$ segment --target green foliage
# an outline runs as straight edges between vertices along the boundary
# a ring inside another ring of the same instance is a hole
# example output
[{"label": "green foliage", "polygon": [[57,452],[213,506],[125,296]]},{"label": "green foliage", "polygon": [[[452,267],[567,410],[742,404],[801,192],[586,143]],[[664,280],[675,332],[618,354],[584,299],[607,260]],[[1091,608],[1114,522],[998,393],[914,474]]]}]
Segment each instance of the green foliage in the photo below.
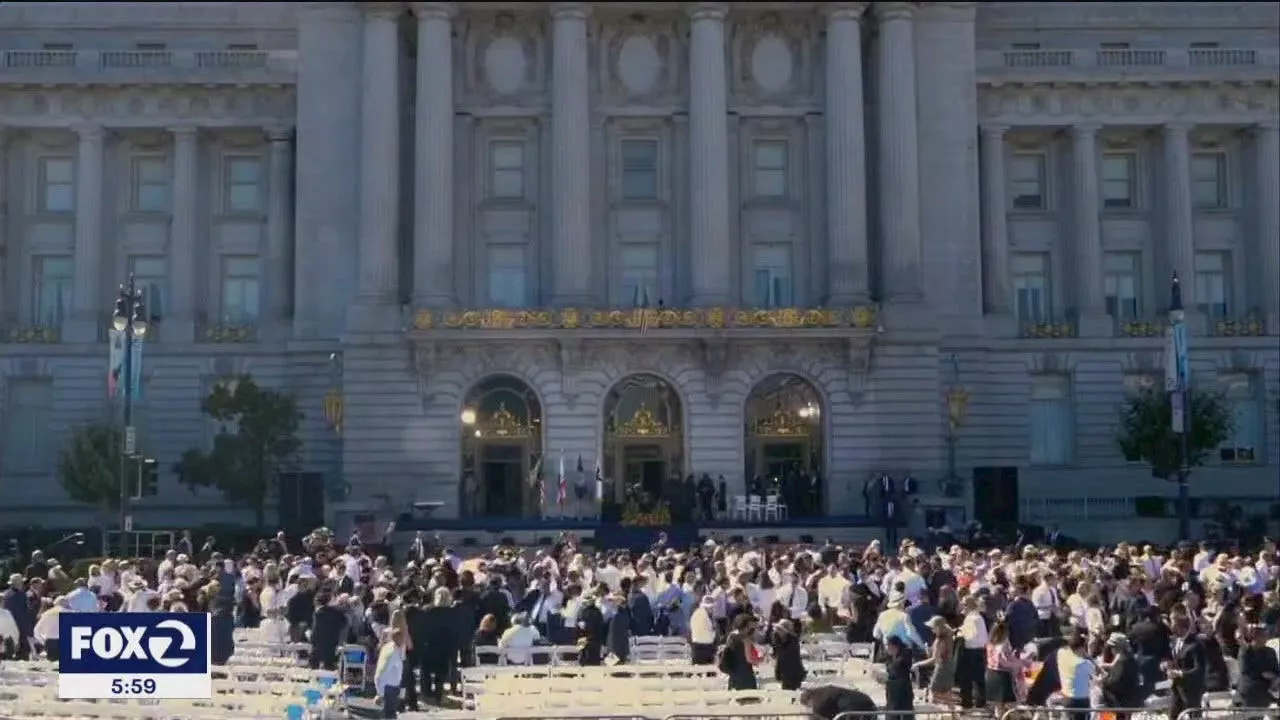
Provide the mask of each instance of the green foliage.
[{"label": "green foliage", "polygon": [[[1121,420],[1117,443],[1126,458],[1149,463],[1157,477],[1176,479],[1177,472],[1183,465],[1181,438],[1173,432],[1171,395],[1159,388],[1147,388],[1125,400],[1121,413]],[[1188,468],[1200,467],[1221,442],[1228,438],[1234,427],[1233,410],[1220,393],[1193,390],[1190,394],[1190,432],[1188,440],[1189,453],[1186,464]]]},{"label": "green foliage", "polygon": [[107,510],[117,510],[120,505],[120,492],[123,433],[119,425],[108,423],[97,423],[77,428],[59,453],[57,468],[59,482],[72,500]]},{"label": "green foliage", "polygon": [[194,448],[185,452],[179,464],[180,480],[192,489],[210,487],[218,489],[230,503],[253,509],[258,527],[264,526],[265,505],[279,468],[292,460],[301,446],[297,431],[302,418],[293,396],[260,387],[246,374],[229,383],[220,383],[203,402],[202,411],[221,426],[208,453]]}]

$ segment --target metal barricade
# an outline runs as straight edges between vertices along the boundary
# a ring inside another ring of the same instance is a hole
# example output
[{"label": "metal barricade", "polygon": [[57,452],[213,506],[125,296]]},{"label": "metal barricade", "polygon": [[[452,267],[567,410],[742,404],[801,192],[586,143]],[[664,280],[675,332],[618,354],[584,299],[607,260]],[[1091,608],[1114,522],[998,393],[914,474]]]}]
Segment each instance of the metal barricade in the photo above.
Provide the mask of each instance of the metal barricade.
[{"label": "metal barricade", "polygon": [[1188,709],[1179,714],[1177,720],[1280,720],[1280,707],[1273,707],[1267,708],[1216,708]]},{"label": "metal barricade", "polygon": [[958,707],[953,710],[942,710],[936,707],[925,707],[924,710],[864,710],[845,712],[835,716],[831,720],[991,720],[991,711],[975,708],[975,710],[966,710]]},{"label": "metal barricade", "polygon": [[1131,708],[1096,707],[1075,709],[1059,706],[1034,706],[1020,705],[1004,711],[999,720],[1165,720],[1168,715],[1167,709],[1153,707]]},{"label": "metal barricade", "polygon": [[723,719],[744,720],[823,720],[812,712],[765,710],[752,711],[750,705],[738,705],[731,707],[726,707],[723,711],[715,710],[709,710],[705,712],[683,712],[679,715],[668,715],[661,720],[719,720]]},{"label": "metal barricade", "polygon": [[573,714],[569,715],[521,715],[517,717],[508,716],[506,717],[499,717],[495,720],[656,720],[642,715],[586,715]]}]

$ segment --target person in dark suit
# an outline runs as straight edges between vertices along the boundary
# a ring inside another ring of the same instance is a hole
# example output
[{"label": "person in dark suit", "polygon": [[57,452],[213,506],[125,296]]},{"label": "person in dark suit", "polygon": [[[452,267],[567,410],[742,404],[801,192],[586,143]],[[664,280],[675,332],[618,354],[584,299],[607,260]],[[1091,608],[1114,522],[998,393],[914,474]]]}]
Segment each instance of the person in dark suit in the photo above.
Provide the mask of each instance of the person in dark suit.
[{"label": "person in dark suit", "polygon": [[[1142,707],[1146,697],[1140,678],[1138,666],[1132,654],[1128,639],[1123,634],[1113,633],[1107,639],[1107,646],[1114,654],[1110,663],[1104,665],[1105,673],[1102,682],[1103,705],[1107,707],[1123,708]],[[1117,716],[1117,720],[1125,719]]]},{"label": "person in dark suit", "polygon": [[347,619],[345,611],[338,607],[333,596],[326,592],[316,594],[316,606],[311,626],[311,651],[309,655],[309,664],[312,669],[321,668],[328,670],[337,670],[338,649],[347,634]]},{"label": "person in dark suit", "polygon": [[792,621],[786,619],[774,626],[770,638],[770,642],[775,660],[775,678],[784,690],[790,691],[799,690],[807,674],[802,659],[800,641]]},{"label": "person in dark suit", "polygon": [[641,576],[633,579],[627,602],[629,610],[631,626],[631,636],[644,636],[654,634],[655,618],[651,602],[643,590],[643,577]]},{"label": "person in dark suit", "polygon": [[608,622],[607,641],[609,652],[615,656],[621,664],[625,664],[629,657],[632,620],[631,612],[625,597],[615,596],[613,600],[616,609]]},{"label": "person in dark suit", "polygon": [[458,610],[453,606],[451,593],[444,586],[435,589],[432,605],[423,609],[420,618],[421,646],[414,642],[420,671],[421,693],[424,699],[430,698],[438,705],[443,703],[445,684],[451,677],[459,651],[457,630],[455,626],[458,621]]},{"label": "person in dark suit", "polygon": [[12,574],[9,578],[9,584],[2,597],[2,607],[12,615],[18,634],[14,655],[17,660],[26,660],[30,658],[31,642],[35,620],[26,586],[25,576],[21,574]]},{"label": "person in dark suit", "polygon": [[1262,625],[1247,625],[1242,630],[1243,642],[1239,655],[1239,679],[1236,691],[1236,704],[1248,708],[1265,708],[1277,700],[1272,689],[1280,676],[1280,659],[1275,651],[1266,646],[1266,634]]},{"label": "person in dark suit", "polygon": [[488,615],[492,615],[496,623],[496,630],[499,636],[509,627],[512,609],[506,595],[502,591],[502,578],[496,574],[490,574],[488,588],[479,596],[479,609],[478,613],[481,618]]},{"label": "person in dark suit", "polygon": [[234,654],[235,647],[234,634],[235,627],[234,606],[233,601],[223,598],[217,598],[215,602],[215,607],[210,620],[210,658],[213,665],[226,665]]},{"label": "person in dark suit", "polygon": [[1149,607],[1141,618],[1129,629],[1129,638],[1133,652],[1133,656],[1139,672],[1140,683],[1146,697],[1153,692],[1156,684],[1164,679],[1160,662],[1171,655],[1171,640],[1168,628],[1160,622],[1158,607]]},{"label": "person in dark suit", "polygon": [[602,612],[598,606],[593,595],[587,594],[582,597],[577,619],[577,626],[578,642],[581,648],[579,655],[579,663],[583,666],[599,666],[603,660],[603,647],[607,639],[608,629]]},{"label": "person in dark suit", "polygon": [[1165,673],[1171,681],[1172,703],[1169,712],[1169,720],[1177,720],[1185,710],[1199,710],[1205,690],[1207,662],[1203,645],[1195,630],[1190,617],[1183,611],[1174,614],[1171,620],[1171,627],[1174,640],[1171,659],[1165,665]]}]

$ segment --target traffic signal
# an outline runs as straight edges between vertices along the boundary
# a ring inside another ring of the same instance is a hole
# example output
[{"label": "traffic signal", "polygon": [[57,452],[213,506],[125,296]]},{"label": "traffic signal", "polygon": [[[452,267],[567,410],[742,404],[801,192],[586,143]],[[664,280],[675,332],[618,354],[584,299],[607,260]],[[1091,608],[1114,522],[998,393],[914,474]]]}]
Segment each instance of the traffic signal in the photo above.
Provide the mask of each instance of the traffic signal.
[{"label": "traffic signal", "polygon": [[159,476],[157,459],[151,458],[143,458],[139,460],[137,492],[135,498],[155,496],[158,492],[158,484]]}]

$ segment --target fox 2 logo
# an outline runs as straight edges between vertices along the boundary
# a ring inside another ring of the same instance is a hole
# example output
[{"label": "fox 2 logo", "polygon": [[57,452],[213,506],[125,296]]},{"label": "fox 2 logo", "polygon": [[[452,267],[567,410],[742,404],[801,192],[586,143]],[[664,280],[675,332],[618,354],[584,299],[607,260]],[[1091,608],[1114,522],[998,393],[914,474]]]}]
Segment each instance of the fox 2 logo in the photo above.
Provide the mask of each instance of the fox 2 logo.
[{"label": "fox 2 logo", "polygon": [[165,674],[207,674],[209,666],[209,616],[201,613],[60,613],[59,618],[59,673]]}]

